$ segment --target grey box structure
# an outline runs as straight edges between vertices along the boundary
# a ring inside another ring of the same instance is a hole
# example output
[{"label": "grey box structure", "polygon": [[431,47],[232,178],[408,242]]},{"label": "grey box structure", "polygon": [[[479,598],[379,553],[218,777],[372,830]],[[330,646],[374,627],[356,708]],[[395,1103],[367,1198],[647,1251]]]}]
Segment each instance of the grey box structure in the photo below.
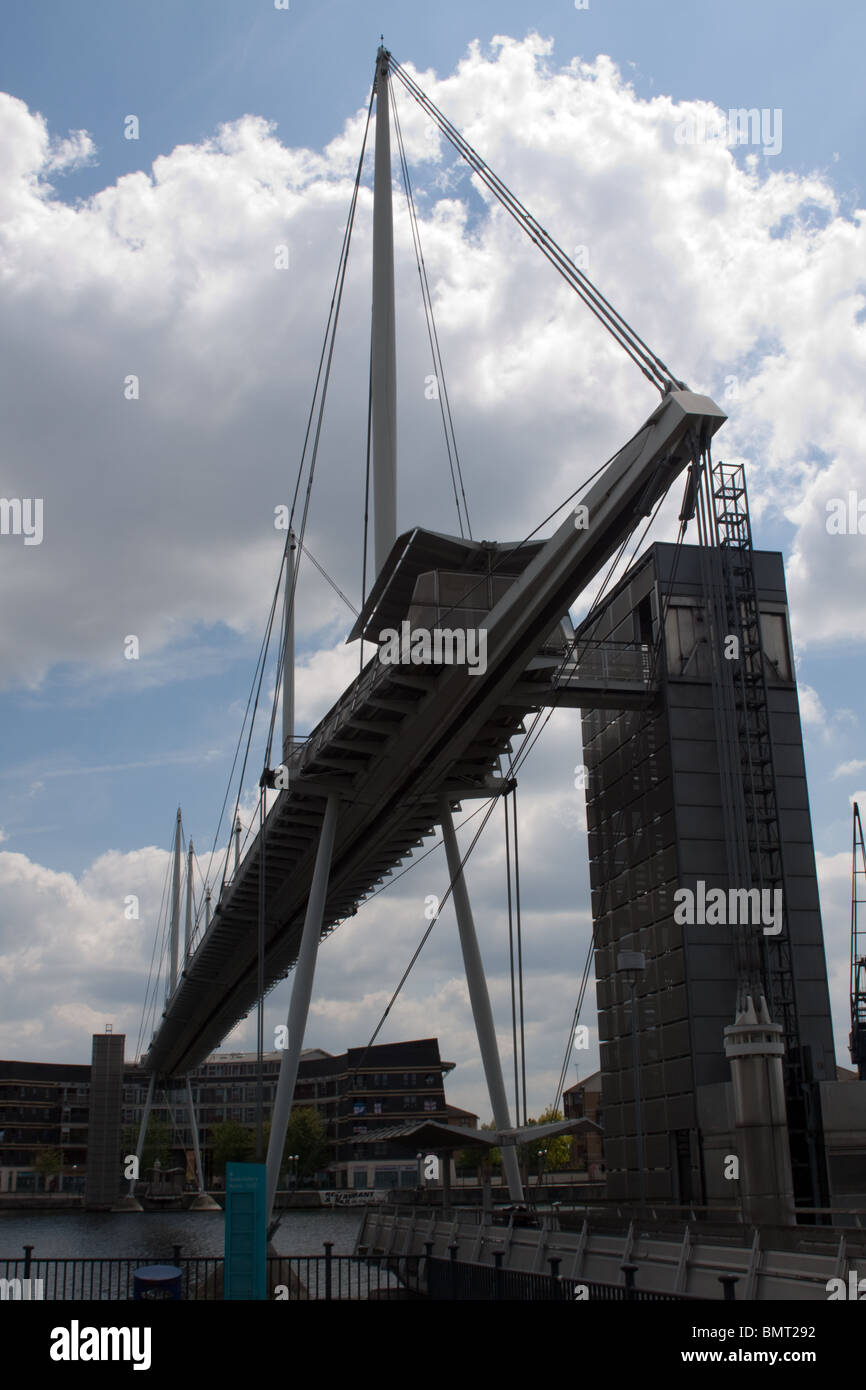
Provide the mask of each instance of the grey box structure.
[{"label": "grey box structure", "polygon": [[[639,1193],[630,989],[616,968],[618,950],[644,951],[647,967],[637,986],[639,1068],[647,1199],[682,1203],[737,1202],[737,1187],[721,1173],[729,1106],[716,1088],[731,1081],[722,1030],[734,1020],[738,982],[732,931],[727,925],[680,925],[674,919],[675,891],[684,888],[730,888],[723,826],[719,744],[714,716],[699,547],[656,544],[635,562],[591,624],[593,637],[654,646],[664,614],[665,638],[653,701],[644,710],[584,710],[582,717],[593,916],[608,1193],[614,1198],[635,1199]],[[761,618],[791,956],[802,1056],[816,1096],[819,1083],[836,1079],[835,1056],[798,703],[791,650],[782,556],[754,551],[754,571]],[[801,1158],[799,1199],[804,1202],[817,1188]],[[701,1116],[714,1117],[703,1132]]]},{"label": "grey box structure", "polygon": [[92,1047],[86,1193],[85,1204],[88,1209],[110,1208],[120,1194],[122,1185],[121,1152],[121,1104],[124,1064],[125,1035],[108,1033],[93,1036]]}]

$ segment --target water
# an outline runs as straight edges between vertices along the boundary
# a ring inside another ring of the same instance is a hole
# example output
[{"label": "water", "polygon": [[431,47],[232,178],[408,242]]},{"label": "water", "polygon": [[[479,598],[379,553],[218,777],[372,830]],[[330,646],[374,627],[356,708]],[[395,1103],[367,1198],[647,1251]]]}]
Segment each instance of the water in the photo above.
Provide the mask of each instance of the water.
[{"label": "water", "polygon": [[[158,1262],[171,1257],[173,1244],[180,1244],[182,1256],[222,1256],[225,1218],[223,1212],[89,1213],[74,1211],[53,1212],[47,1211],[18,1212],[0,1211],[0,1258],[21,1258],[24,1244],[32,1245],[34,1258],[73,1257],[142,1256]],[[334,1254],[352,1254],[365,1209],[357,1208],[285,1211],[272,1242],[277,1253],[286,1255],[323,1254],[323,1241],[332,1241]]]}]

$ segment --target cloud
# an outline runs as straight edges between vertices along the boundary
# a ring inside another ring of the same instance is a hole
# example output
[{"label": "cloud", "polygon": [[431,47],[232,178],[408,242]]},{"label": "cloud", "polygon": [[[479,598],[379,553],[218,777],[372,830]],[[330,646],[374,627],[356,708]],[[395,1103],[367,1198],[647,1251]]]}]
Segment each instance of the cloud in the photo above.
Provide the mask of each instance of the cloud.
[{"label": "cloud", "polygon": [[[103,678],[121,669],[123,637],[137,634],[143,652],[136,679],[177,679],[179,655],[197,629],[257,634],[280,561],[272,509],[290,496],[321,334],[347,208],[363,115],[320,153],[282,144],[272,123],[249,113],[198,143],[182,145],[73,208],[57,197],[48,175],[94,153],[84,131],[53,141],[42,118],[6,94],[0,100],[4,162],[0,209],[5,267],[0,296],[7,348],[3,387],[8,493],[44,498],[44,541],[37,548],[2,540],[0,570],[8,600],[0,644],[5,680],[33,686],[60,665]],[[644,336],[694,387],[721,392],[727,380],[736,384],[724,449],[753,456],[752,495],[757,510],[784,511],[797,527],[790,571],[801,641],[864,633],[859,604],[825,602],[842,569],[853,597],[864,579],[863,547],[826,534],[820,512],[825,491],[866,484],[860,463],[863,287],[849,272],[864,252],[861,220],[844,217],[829,183],[772,167],[764,176],[721,143],[676,144],[675,132],[690,104],[639,98],[608,57],[556,67],[551,44],[532,34],[522,41],[498,37],[487,52],[474,43],[453,74],[420,73],[422,85],[566,248],[587,247],[590,273]],[[653,405],[650,389],[489,196],[465,180],[441,197],[432,179],[454,167],[451,149],[427,137],[430,123],[399,88],[402,128],[415,173],[423,240],[472,510],[485,535],[499,535],[544,517]],[[307,541],[355,603],[359,601],[371,202],[362,187]],[[406,214],[396,201],[400,355],[400,523],[454,529],[438,411],[423,395],[428,370]],[[299,642],[346,618],[335,596],[309,566],[298,600]],[[291,251],[288,271],[274,268],[279,244]],[[139,399],[124,399],[129,374],[139,380]]]},{"label": "cloud", "polygon": [[854,774],[866,768],[866,759],[853,759],[842,763],[837,766],[833,773],[833,779]]},{"label": "cloud", "polygon": [[811,687],[802,683],[798,683],[798,694],[801,720],[805,724],[813,724],[822,727],[826,725],[827,713],[817,692]]}]

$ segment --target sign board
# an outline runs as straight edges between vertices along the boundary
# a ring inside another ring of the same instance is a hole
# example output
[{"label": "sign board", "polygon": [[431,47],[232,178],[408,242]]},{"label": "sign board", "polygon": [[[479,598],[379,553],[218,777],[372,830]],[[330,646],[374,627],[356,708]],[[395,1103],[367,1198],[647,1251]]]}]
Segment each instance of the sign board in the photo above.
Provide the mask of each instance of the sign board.
[{"label": "sign board", "polygon": [[264,1164],[226,1163],[226,1177],[224,1295],[225,1300],[263,1300],[267,1297],[266,1284],[266,1168]]}]

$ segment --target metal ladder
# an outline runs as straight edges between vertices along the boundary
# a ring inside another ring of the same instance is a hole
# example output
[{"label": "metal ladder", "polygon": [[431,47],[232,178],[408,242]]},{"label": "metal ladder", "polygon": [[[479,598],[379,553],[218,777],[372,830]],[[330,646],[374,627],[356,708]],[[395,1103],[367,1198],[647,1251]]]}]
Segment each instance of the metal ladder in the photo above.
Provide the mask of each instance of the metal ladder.
[{"label": "metal ladder", "polygon": [[782,929],[776,936],[760,936],[761,977],[771,1018],[782,1025],[785,1050],[783,1062],[795,1197],[801,1204],[820,1207],[823,1203],[817,1158],[813,1090],[801,1043],[784,880],[783,858],[775,778],[768,694],[745,475],[742,465],[719,463],[713,467],[711,481],[716,545],[720,553],[729,632],[739,637],[739,660],[732,665],[734,696],[751,884],[743,885],[769,891],[782,890]]}]

